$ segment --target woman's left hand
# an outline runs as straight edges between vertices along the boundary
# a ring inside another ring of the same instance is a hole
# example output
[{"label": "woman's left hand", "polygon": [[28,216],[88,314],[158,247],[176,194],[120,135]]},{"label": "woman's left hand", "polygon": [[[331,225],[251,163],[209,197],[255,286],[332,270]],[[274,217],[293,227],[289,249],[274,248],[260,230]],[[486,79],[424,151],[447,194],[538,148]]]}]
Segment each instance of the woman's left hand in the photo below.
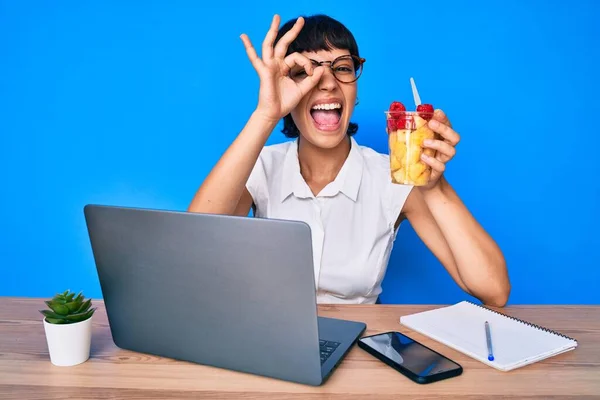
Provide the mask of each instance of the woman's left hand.
[{"label": "woman's left hand", "polygon": [[430,128],[441,136],[441,140],[425,140],[422,146],[435,150],[435,157],[430,157],[423,154],[422,159],[425,163],[432,167],[429,184],[420,188],[427,190],[437,186],[446,168],[446,164],[455,156],[456,152],[455,147],[460,140],[459,134],[452,129],[452,125],[443,111],[439,109],[436,109],[433,117],[428,124]]}]

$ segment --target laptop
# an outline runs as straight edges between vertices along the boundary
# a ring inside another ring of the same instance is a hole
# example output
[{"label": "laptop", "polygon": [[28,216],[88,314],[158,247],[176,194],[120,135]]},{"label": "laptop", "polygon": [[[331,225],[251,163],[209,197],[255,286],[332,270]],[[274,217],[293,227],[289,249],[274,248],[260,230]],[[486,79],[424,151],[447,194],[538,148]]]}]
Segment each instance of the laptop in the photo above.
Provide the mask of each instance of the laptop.
[{"label": "laptop", "polygon": [[318,317],[310,228],[305,222],[99,205],[85,205],[84,211],[89,237],[113,339],[118,348],[315,386],[323,384],[367,327],[363,322]]}]

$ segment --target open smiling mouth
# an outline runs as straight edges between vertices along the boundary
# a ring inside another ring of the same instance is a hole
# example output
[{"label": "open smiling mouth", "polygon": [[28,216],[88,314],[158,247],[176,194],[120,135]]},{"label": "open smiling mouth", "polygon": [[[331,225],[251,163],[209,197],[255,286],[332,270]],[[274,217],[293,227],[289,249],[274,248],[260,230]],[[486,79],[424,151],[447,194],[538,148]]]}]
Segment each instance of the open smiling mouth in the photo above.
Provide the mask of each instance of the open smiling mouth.
[{"label": "open smiling mouth", "polygon": [[310,111],[313,122],[317,129],[324,131],[333,131],[339,128],[341,120],[342,111],[342,107],[341,103],[335,102],[330,103],[315,104]]}]

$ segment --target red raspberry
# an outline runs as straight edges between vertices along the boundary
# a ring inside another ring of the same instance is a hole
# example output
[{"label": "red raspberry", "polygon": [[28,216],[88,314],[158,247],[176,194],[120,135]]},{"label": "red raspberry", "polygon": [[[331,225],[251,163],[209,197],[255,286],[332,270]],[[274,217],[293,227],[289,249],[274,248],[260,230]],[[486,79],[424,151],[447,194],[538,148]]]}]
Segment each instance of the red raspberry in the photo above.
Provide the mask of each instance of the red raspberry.
[{"label": "red raspberry", "polygon": [[388,133],[391,133],[397,130],[398,129],[397,122],[398,124],[398,120],[396,119],[392,119],[391,116],[388,120],[387,118],[387,123]]},{"label": "red raspberry", "polygon": [[393,101],[390,106],[389,111],[406,111],[406,109],[403,103],[397,101]]},{"label": "red raspberry", "polygon": [[388,130],[391,132],[395,131],[398,129],[403,129],[404,116],[406,116],[401,112],[406,111],[406,109],[402,102],[397,101],[393,101],[390,106],[389,111],[390,112],[388,121],[387,122]]},{"label": "red raspberry", "polygon": [[[430,104],[422,104],[417,106],[417,111],[421,117],[427,120],[429,120],[433,117],[434,109],[432,105]],[[427,115],[422,114],[423,113],[431,113]]]}]

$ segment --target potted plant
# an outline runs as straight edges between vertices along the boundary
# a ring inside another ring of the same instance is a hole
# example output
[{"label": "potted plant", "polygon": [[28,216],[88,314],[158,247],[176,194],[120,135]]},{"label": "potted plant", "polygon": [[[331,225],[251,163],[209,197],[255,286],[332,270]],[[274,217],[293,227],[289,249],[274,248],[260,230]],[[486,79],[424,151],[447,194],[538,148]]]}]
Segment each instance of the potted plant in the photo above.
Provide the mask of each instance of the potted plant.
[{"label": "potted plant", "polygon": [[63,293],[57,294],[50,300],[44,301],[48,308],[40,311],[44,317],[43,321],[51,363],[58,366],[72,366],[85,362],[89,357],[90,353],[92,317],[96,308],[92,308],[91,298],[86,300],[81,292],[77,295],[69,290]]}]

